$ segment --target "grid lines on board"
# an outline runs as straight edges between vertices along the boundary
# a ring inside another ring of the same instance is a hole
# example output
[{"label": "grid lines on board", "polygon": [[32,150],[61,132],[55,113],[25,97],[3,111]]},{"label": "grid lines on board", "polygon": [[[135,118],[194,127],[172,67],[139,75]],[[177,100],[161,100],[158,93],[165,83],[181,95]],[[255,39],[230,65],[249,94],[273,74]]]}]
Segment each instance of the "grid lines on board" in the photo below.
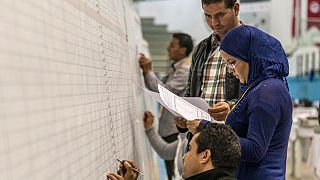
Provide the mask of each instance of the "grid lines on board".
[{"label": "grid lines on board", "polygon": [[135,124],[137,112],[136,106],[138,102],[133,91],[133,84],[139,71],[131,69],[130,47],[126,31],[123,6],[126,1],[68,0],[48,0],[38,1],[28,0],[20,1],[6,1],[1,2],[0,13],[0,108],[0,179],[10,180],[25,179],[103,179],[106,171],[114,171],[117,164],[114,158],[129,159],[136,159],[137,155],[134,137],[142,128]]}]

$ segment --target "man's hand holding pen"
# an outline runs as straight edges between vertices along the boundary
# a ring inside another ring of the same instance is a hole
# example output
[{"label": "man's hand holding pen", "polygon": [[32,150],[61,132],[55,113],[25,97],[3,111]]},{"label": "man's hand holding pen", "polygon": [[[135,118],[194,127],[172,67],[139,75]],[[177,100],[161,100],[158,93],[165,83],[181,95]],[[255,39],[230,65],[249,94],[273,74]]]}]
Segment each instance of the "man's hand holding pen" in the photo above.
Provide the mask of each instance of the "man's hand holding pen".
[{"label": "man's hand holding pen", "polygon": [[138,177],[139,173],[141,174],[137,169],[136,165],[131,161],[127,160],[122,161],[118,160],[119,161],[121,162],[119,166],[119,169],[116,175],[116,173],[108,173],[107,175],[107,179],[110,180],[136,180]]}]

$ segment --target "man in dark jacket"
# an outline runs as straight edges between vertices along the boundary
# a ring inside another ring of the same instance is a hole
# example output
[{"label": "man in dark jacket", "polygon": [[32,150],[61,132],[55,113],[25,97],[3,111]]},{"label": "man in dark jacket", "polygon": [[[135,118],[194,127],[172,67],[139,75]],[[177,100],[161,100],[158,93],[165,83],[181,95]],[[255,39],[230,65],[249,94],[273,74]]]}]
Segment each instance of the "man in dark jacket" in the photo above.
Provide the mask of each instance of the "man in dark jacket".
[{"label": "man in dark jacket", "polygon": [[212,30],[213,32],[210,36],[199,43],[194,49],[192,56],[192,62],[189,74],[188,85],[186,91],[185,96],[196,97],[201,97],[205,99],[212,108],[209,112],[215,119],[219,120],[224,119],[229,109],[228,103],[226,103],[238,98],[239,94],[239,81],[233,76],[228,73],[220,55],[219,50],[220,43],[226,34],[232,29],[241,25],[241,23],[238,18],[240,6],[237,0],[202,0],[202,5],[206,21],[208,25]]},{"label": "man in dark jacket", "polygon": [[[203,97],[209,105],[208,113],[217,121],[221,121],[225,120],[227,114],[231,108],[230,108],[238,98],[240,93],[240,83],[235,77],[227,72],[226,67],[219,52],[220,43],[226,34],[234,28],[242,25],[238,18],[240,6],[237,0],[202,0],[202,6],[207,24],[211,28],[213,32],[210,36],[199,43],[194,49],[192,55],[192,61],[189,74],[188,83],[185,96],[196,97]],[[182,118],[174,118],[178,127],[179,132],[183,133],[195,128],[200,124],[200,120],[187,121]],[[193,138],[189,132],[188,139]]]}]

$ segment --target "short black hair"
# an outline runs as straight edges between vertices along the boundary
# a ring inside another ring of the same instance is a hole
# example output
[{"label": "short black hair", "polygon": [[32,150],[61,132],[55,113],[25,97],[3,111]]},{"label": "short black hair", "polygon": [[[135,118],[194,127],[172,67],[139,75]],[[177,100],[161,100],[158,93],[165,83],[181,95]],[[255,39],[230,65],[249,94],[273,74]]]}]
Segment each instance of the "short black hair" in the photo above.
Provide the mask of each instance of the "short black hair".
[{"label": "short black hair", "polygon": [[186,48],[186,56],[190,56],[188,55],[192,52],[193,48],[193,41],[190,35],[183,33],[175,33],[171,36],[176,39],[179,40],[179,46],[183,48]]},{"label": "short black hair", "polygon": [[206,123],[208,124],[198,126],[196,130],[197,134],[199,131],[199,135],[195,141],[198,147],[197,152],[198,154],[208,149],[211,151],[211,158],[212,162],[215,167],[236,168],[240,162],[241,154],[241,148],[239,139],[235,132],[231,128],[230,126],[225,124],[211,123]]},{"label": "short black hair", "polygon": [[202,7],[205,3],[207,5],[215,3],[220,3],[220,2],[224,1],[225,5],[225,8],[232,8],[237,1],[238,0],[202,0]]}]

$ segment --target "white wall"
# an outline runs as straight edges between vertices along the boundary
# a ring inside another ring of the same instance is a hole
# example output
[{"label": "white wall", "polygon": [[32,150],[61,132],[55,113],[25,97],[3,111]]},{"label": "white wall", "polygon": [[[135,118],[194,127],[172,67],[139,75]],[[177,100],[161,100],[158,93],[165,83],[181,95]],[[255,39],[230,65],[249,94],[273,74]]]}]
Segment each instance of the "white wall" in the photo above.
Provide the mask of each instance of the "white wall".
[{"label": "white wall", "polygon": [[293,5],[293,1],[291,0],[271,0],[271,24],[270,33],[280,40],[282,44],[285,48],[291,48],[292,44],[291,30],[292,22]]},{"label": "white wall", "polygon": [[[210,34],[211,30],[207,26],[204,18],[200,0],[167,0],[169,1],[144,2],[140,2],[137,6],[138,12],[141,17],[154,17],[157,24],[168,24],[168,31],[181,31],[190,34],[194,38],[195,42],[198,42]],[[262,13],[260,14],[264,16],[267,12],[271,14],[266,17],[269,21],[267,25],[259,27],[273,35],[279,39],[282,43],[285,48],[292,46],[291,30],[292,18],[292,9],[293,5],[292,0],[272,0],[268,2],[255,3],[259,5],[257,5],[256,11]],[[252,3],[240,3],[240,20],[242,15],[244,17],[244,13],[248,13],[252,7]],[[260,17],[259,13],[257,17]]]},{"label": "white wall", "polygon": [[179,31],[190,34],[193,38],[196,43],[203,39],[209,35],[211,31],[207,26],[204,18],[200,0],[170,0],[166,1],[146,2],[140,2],[137,6],[138,12],[141,17],[151,17],[155,18],[155,24],[168,24],[168,31],[172,32]]},{"label": "white wall", "polygon": [[265,2],[253,3],[241,3],[240,8],[240,19],[246,24],[254,26],[259,28],[265,31],[266,32],[270,33],[271,15],[270,16],[271,6],[271,2],[267,1],[263,1]]}]

